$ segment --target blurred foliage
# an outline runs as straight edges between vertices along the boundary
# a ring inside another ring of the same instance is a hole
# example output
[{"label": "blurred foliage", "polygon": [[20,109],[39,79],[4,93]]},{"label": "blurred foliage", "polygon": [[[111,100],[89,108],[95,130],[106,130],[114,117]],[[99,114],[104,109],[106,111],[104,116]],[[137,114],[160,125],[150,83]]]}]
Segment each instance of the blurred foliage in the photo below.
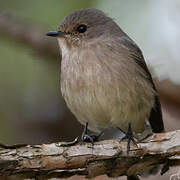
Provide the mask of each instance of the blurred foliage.
[{"label": "blurred foliage", "polygon": [[55,0],[51,1],[45,0],[32,1],[24,0],[18,0],[14,1],[8,0],[1,0],[0,2],[1,6],[0,9],[10,12],[11,12],[19,16],[27,19],[32,20],[37,23],[42,23],[49,26],[57,26],[59,23],[64,17],[64,16],[73,11],[77,9],[84,8],[92,7],[93,3],[94,5],[95,0],[88,1],[80,0],[75,0],[77,1],[69,0]]},{"label": "blurred foliage", "polygon": [[[33,127],[30,127],[32,122],[37,122],[38,120],[42,126],[46,121],[50,124],[61,119],[62,114],[61,113],[63,107],[61,107],[60,88],[59,80],[60,62],[59,60],[48,60],[38,56],[35,56],[30,49],[23,45],[12,41],[3,37],[0,37],[0,103],[0,141],[5,143],[24,142],[40,143],[42,141],[46,138],[51,138],[51,134],[44,138],[40,138],[28,137],[28,132],[28,131],[32,131]],[[44,26],[47,30],[56,29],[65,15],[77,9],[92,7],[95,1],[73,0],[55,0],[51,1],[47,0],[30,1],[26,0],[18,0],[14,1],[8,0],[0,0],[0,12],[9,13],[17,18],[27,21],[36,25]],[[34,129],[34,134],[37,134],[38,128]],[[28,130],[29,127],[31,130]]]}]

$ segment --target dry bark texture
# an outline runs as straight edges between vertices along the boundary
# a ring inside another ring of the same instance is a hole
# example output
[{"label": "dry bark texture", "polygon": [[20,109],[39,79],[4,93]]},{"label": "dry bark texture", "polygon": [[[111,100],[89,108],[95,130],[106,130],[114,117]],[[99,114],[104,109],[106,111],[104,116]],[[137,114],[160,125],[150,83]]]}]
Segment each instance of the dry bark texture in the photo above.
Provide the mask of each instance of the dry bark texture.
[{"label": "dry bark texture", "polygon": [[75,175],[84,175],[90,178],[105,174],[111,177],[115,177],[125,175],[132,175],[139,174],[159,165],[163,163],[162,173],[166,172],[170,166],[175,166],[180,165],[180,130],[156,134],[155,134],[146,141],[138,144],[138,149],[136,146],[132,146],[128,156],[126,152],[126,142],[121,142],[117,140],[108,140],[97,142],[93,145],[88,143],[81,145],[79,144],[67,147],[59,147],[54,143],[51,144],[35,145],[9,146],[9,148],[4,148],[0,149],[0,177],[11,176],[17,179],[33,178],[44,179],[55,177],[60,178],[69,177]]}]

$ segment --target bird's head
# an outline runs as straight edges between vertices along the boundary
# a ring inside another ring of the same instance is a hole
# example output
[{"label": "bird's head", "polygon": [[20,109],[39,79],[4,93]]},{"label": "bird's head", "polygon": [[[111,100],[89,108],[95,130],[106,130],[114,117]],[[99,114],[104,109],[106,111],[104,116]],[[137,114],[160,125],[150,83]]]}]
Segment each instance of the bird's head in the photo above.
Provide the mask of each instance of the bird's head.
[{"label": "bird's head", "polygon": [[64,19],[60,25],[58,29],[58,31],[51,31],[47,33],[48,36],[52,36],[57,37],[59,41],[65,41],[68,45],[73,46],[77,46],[83,43],[86,43],[98,38],[102,36],[105,38],[111,35],[120,31],[120,29],[118,25],[109,17],[103,12],[99,10],[92,8],[88,9],[84,9],[76,11],[70,14],[66,17]]}]

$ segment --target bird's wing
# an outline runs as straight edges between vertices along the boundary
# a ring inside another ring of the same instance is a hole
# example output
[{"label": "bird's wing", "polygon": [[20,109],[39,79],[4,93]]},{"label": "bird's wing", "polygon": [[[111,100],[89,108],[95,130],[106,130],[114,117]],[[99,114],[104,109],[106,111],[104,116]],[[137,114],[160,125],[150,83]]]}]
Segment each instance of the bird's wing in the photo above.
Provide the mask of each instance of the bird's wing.
[{"label": "bird's wing", "polygon": [[[152,78],[152,77],[148,69],[146,64],[142,53],[138,46],[128,37],[126,36],[122,36],[120,40],[122,45],[126,47],[128,50],[132,58],[132,60],[134,60],[145,72],[147,76],[144,76],[144,78],[146,78],[149,80],[153,87],[153,89],[157,92],[157,91],[153,81]],[[162,132],[164,130],[164,126],[162,118],[161,106],[158,95],[156,92],[155,99],[155,104],[151,111],[149,119],[150,124],[153,132],[156,133]]]}]

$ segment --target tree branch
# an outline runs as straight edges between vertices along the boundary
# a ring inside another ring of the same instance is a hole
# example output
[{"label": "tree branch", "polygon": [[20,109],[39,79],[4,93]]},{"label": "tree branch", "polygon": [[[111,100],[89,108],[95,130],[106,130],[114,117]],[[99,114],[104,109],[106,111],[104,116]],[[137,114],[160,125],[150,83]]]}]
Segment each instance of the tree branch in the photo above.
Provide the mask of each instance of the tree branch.
[{"label": "tree branch", "polygon": [[76,175],[84,175],[90,178],[105,174],[111,177],[115,177],[125,175],[132,175],[139,174],[156,166],[161,164],[165,164],[162,170],[162,173],[166,172],[170,166],[175,166],[180,165],[180,130],[156,134],[155,134],[146,142],[142,142],[138,144],[138,148],[132,145],[128,156],[126,152],[126,147],[127,143],[116,140],[108,140],[97,142],[93,145],[88,143],[82,145],[78,144],[73,146],[65,147],[59,147],[55,144],[32,145],[16,146],[9,146],[9,149],[3,148],[0,151],[0,176],[16,176],[17,179],[30,178],[36,177],[44,179],[55,177],[61,178]]}]

